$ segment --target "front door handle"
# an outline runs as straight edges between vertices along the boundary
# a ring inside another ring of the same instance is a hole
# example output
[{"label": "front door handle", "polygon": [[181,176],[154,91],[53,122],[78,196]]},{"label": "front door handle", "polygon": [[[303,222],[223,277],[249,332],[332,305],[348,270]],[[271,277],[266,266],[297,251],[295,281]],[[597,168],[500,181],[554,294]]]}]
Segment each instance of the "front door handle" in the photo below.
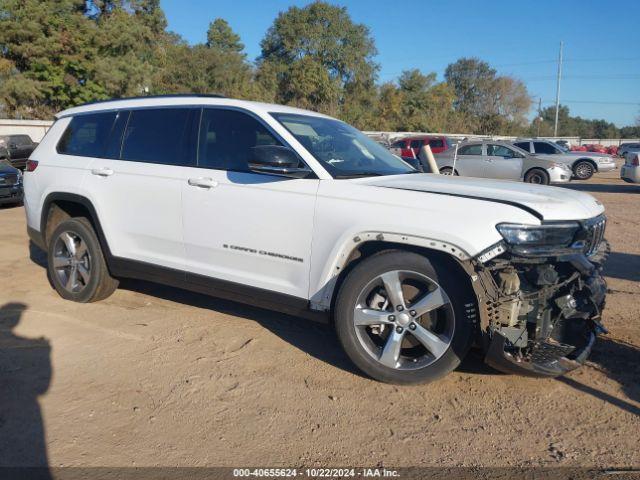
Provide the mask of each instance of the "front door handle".
[{"label": "front door handle", "polygon": [[208,177],[199,177],[197,178],[189,178],[187,183],[191,186],[194,186],[208,189],[217,187],[218,182]]},{"label": "front door handle", "polygon": [[92,169],[91,172],[94,175],[101,176],[105,177],[113,175],[114,171],[112,169],[108,168],[99,168],[95,169]]}]

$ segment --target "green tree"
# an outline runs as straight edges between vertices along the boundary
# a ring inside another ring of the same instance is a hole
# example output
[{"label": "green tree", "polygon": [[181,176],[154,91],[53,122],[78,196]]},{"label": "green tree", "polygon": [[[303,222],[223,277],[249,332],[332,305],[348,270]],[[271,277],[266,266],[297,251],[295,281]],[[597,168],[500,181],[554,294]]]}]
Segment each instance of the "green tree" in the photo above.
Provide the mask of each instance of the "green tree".
[{"label": "green tree", "polygon": [[221,18],[217,18],[212,22],[210,24],[207,33],[207,40],[206,45],[210,48],[219,50],[225,52],[241,53],[244,49],[244,46],[239,37],[231,28],[225,20]]},{"label": "green tree", "polygon": [[[362,111],[367,108],[367,92],[375,92],[375,78],[378,67],[372,60],[376,50],[367,26],[353,23],[345,7],[331,5],[322,1],[316,1],[302,8],[293,7],[279,14],[261,42],[262,53],[258,61],[260,71],[257,75],[264,87],[269,86],[275,88],[273,96],[276,101],[299,105],[329,113],[343,112],[347,117],[361,117]],[[319,83],[312,87],[314,81]],[[311,99],[307,96],[311,92]]]}]

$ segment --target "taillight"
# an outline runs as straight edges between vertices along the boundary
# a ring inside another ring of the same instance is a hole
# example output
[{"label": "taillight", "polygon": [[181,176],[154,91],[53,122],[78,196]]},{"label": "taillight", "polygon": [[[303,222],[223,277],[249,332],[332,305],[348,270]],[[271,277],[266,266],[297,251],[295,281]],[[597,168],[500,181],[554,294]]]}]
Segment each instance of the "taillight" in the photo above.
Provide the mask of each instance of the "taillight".
[{"label": "taillight", "polygon": [[34,172],[38,165],[38,161],[29,159],[28,161],[27,159],[25,170],[28,172]]},{"label": "taillight", "polygon": [[640,155],[635,155],[632,160],[631,165],[634,166],[640,166]]}]

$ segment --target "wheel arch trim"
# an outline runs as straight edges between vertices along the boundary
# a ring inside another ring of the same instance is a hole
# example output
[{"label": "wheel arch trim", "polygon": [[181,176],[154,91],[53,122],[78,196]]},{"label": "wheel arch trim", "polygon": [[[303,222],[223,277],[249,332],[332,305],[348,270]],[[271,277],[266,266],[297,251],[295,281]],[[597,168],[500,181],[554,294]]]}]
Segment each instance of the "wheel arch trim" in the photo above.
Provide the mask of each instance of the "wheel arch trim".
[{"label": "wheel arch trim", "polygon": [[352,235],[340,244],[335,247],[334,252],[324,265],[315,293],[311,292],[310,307],[314,310],[326,311],[331,309],[338,281],[345,269],[351,262],[355,253],[366,244],[378,243],[387,244],[392,248],[410,247],[431,250],[446,254],[459,263],[463,263],[473,258],[470,254],[458,245],[450,242],[429,238],[393,232],[376,231],[370,230]]}]

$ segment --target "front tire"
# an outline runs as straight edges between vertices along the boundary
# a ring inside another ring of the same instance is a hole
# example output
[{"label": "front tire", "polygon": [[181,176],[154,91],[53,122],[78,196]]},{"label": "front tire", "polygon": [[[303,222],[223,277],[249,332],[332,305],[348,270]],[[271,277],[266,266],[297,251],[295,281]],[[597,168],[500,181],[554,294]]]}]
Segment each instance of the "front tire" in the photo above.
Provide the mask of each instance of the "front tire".
[{"label": "front tire", "polygon": [[586,160],[582,160],[575,163],[573,169],[574,174],[577,179],[582,180],[588,180],[594,175],[595,171],[595,167],[591,162]]},{"label": "front tire", "polygon": [[340,341],[346,353],[358,368],[371,377],[382,382],[401,384],[427,383],[446,375],[458,366],[468,351],[475,331],[476,305],[475,296],[458,270],[444,262],[411,252],[388,250],[365,259],[350,272],[340,288],[334,310],[335,327]]},{"label": "front tire", "polygon": [[50,280],[60,296],[65,299],[82,303],[94,302],[107,298],[117,289],[118,281],[110,276],[99,241],[89,220],[83,217],[76,217],[61,222],[53,231],[48,242],[48,263],[47,267]]},{"label": "front tire", "polygon": [[526,173],[524,178],[524,182],[528,183],[544,185],[549,185],[550,181],[549,175],[544,169],[535,168],[530,170]]}]

